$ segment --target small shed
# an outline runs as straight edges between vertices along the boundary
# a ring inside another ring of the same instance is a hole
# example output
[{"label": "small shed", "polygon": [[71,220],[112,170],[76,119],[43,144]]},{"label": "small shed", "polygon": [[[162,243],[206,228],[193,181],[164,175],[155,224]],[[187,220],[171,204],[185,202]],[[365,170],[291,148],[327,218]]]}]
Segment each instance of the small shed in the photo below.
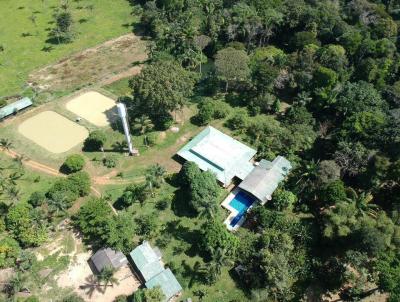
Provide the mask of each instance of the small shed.
[{"label": "small shed", "polygon": [[158,250],[153,249],[150,245],[148,241],[144,241],[144,242],[133,250],[130,254],[130,256],[133,261],[134,267],[143,283],[146,282],[163,271],[165,269],[161,263],[161,255]]},{"label": "small shed", "polygon": [[292,167],[289,161],[284,157],[278,156],[271,162],[263,159],[239,185],[239,188],[250,193],[258,199],[263,204],[272,199],[272,194],[277,188],[279,184],[288,174]]},{"label": "small shed", "polygon": [[33,105],[33,103],[31,99],[27,97],[25,97],[13,103],[7,105],[1,108],[0,109],[0,120],[6,117],[16,113],[32,105]]},{"label": "small shed", "polygon": [[114,269],[117,269],[127,264],[128,264],[128,260],[122,252],[112,250],[111,248],[103,248],[99,250],[90,258],[90,260],[99,274],[105,267],[110,267]]},{"label": "small shed", "polygon": [[169,301],[172,297],[176,296],[182,291],[182,287],[181,286],[170,269],[169,268],[164,270],[156,276],[154,277],[145,284],[146,288],[150,288],[150,289],[158,286],[160,287],[165,296],[165,300],[163,301]]}]

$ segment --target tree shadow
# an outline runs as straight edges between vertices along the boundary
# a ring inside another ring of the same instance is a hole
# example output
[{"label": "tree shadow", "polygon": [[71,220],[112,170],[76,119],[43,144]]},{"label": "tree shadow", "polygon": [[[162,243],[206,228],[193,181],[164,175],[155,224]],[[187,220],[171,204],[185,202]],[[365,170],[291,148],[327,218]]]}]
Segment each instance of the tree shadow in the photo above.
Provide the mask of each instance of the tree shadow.
[{"label": "tree shadow", "polygon": [[85,280],[85,284],[84,284],[78,287],[83,290],[84,290],[86,295],[90,298],[91,298],[96,291],[97,291],[102,294],[106,293],[105,292],[105,287],[100,284],[99,283],[95,275],[90,275],[92,276],[88,276]]},{"label": "tree shadow", "polygon": [[46,46],[48,45],[44,46],[41,50],[41,51],[46,52],[51,52],[54,48],[54,47],[50,45]]},{"label": "tree shadow", "polygon": [[175,215],[179,217],[184,217],[193,218],[197,216],[195,209],[189,204],[188,200],[190,200],[190,197],[188,193],[185,189],[180,188],[176,191],[173,199],[171,204],[171,208]]},{"label": "tree shadow", "polygon": [[201,238],[200,230],[194,229],[190,229],[189,227],[183,226],[177,221],[171,221],[166,224],[164,232],[173,236],[177,240],[182,241],[188,244],[188,247],[183,246],[182,251],[176,253],[184,252],[187,256],[192,257],[198,255],[202,257],[205,256],[198,252],[202,251],[199,247]]}]

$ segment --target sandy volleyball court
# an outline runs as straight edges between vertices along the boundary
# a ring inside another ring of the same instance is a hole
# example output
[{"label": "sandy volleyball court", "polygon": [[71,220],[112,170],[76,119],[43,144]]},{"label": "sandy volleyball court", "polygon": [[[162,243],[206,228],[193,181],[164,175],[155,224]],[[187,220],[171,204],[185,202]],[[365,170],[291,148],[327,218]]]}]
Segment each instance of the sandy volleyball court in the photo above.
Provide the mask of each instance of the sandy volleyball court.
[{"label": "sandy volleyball court", "polygon": [[23,135],[34,142],[52,153],[62,153],[67,151],[74,147],[86,139],[88,135],[88,130],[85,128],[73,122],[59,114],[53,111],[44,111],[26,120],[18,127],[18,131]]},{"label": "sandy volleyball court", "polygon": [[115,109],[116,101],[99,93],[95,91],[89,91],[78,96],[73,99],[66,104],[66,108],[70,111],[79,116],[85,119],[91,123],[97,126],[101,127],[108,126],[111,120],[115,117],[116,113]]}]

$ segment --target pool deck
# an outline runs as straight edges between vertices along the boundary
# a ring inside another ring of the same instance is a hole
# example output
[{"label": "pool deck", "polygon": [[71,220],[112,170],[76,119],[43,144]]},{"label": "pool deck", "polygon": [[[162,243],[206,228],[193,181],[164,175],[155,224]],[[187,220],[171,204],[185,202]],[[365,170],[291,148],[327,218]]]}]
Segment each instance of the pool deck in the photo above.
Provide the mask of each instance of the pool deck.
[{"label": "pool deck", "polygon": [[[245,220],[245,215],[233,226],[231,226],[231,222],[239,213],[239,211],[234,208],[230,205],[230,203],[234,198],[241,190],[237,187],[235,187],[229,194],[221,204],[221,206],[231,212],[227,218],[225,219],[224,223],[228,229],[228,230],[233,231],[235,231],[243,224]],[[251,207],[252,209],[252,204],[248,209],[247,212]]]}]

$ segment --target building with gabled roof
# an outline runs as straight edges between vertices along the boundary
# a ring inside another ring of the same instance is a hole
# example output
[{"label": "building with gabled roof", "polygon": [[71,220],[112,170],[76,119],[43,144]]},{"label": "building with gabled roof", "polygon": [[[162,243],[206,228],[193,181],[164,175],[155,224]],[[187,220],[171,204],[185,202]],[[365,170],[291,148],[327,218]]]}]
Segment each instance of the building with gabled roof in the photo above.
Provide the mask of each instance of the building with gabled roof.
[{"label": "building with gabled roof", "polygon": [[201,170],[213,172],[218,180],[226,187],[232,182],[233,178],[237,177],[242,180],[253,170],[253,164],[251,161],[257,151],[210,126],[208,126],[191,140],[184,147],[178,151],[178,155],[188,161],[195,162]]},{"label": "building with gabled roof", "polygon": [[5,106],[1,108],[0,109],[0,120],[6,117],[16,113],[28,107],[33,105],[33,103],[31,99],[27,97],[25,97],[23,98]]},{"label": "building with gabled roof", "polygon": [[124,254],[121,252],[113,250],[110,248],[103,248],[99,250],[94,254],[93,254],[90,260],[94,266],[97,272],[97,273],[101,273],[102,270],[107,267],[115,269],[117,269],[129,263],[128,262],[128,261]]},{"label": "building with gabled roof", "polygon": [[277,188],[280,182],[285,179],[292,167],[289,161],[284,157],[278,155],[272,162],[265,160],[261,160],[258,166],[254,167],[254,168],[243,181],[239,184],[239,188],[249,193],[255,197],[263,204],[272,199],[272,194]]},{"label": "building with gabled roof", "polygon": [[165,298],[164,301],[168,301],[179,294],[182,290],[181,286],[170,269],[165,269],[161,261],[161,254],[158,249],[151,247],[148,241],[144,241],[141,245],[137,246],[130,254],[136,274],[144,285],[148,288],[153,288],[159,286],[164,294]]},{"label": "building with gabled roof", "polygon": [[146,288],[153,288],[159,286],[164,294],[166,298],[165,297],[165,301],[168,301],[178,293],[182,291],[182,288],[180,284],[175,277],[171,270],[169,268],[162,271],[162,272],[145,283]]},{"label": "building with gabled roof", "polygon": [[134,263],[136,271],[140,274],[140,278],[144,283],[148,281],[155,276],[162,272],[164,268],[160,261],[161,261],[161,256],[157,254],[147,241],[145,241],[137,247],[132,251],[131,250],[130,256]]}]

